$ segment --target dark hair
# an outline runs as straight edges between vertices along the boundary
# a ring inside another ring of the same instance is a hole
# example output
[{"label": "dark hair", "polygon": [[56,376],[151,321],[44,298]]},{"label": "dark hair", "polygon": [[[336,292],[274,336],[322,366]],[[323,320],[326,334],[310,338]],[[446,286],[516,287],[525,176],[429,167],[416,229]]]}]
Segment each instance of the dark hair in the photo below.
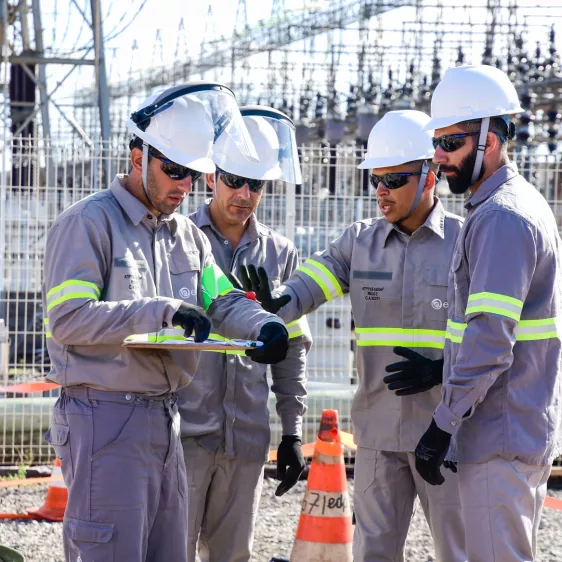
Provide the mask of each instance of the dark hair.
[{"label": "dark hair", "polygon": [[[490,118],[489,128],[489,132],[497,133],[500,137],[500,141],[502,145],[502,151],[507,149],[508,141],[513,138],[514,138],[515,128],[512,122],[507,123],[503,117],[495,116]],[[458,123],[458,126],[465,132],[475,132],[480,130],[482,119],[475,119]]]},{"label": "dark hair", "polygon": [[129,148],[131,152],[135,148],[142,150],[143,144],[143,139],[135,135],[132,138],[129,143]]}]

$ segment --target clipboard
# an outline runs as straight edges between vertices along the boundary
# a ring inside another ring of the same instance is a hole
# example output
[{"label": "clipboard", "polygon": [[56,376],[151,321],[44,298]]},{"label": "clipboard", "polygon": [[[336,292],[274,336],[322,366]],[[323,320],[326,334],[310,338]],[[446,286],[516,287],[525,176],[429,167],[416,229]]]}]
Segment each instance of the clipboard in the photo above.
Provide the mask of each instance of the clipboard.
[{"label": "clipboard", "polygon": [[203,342],[195,342],[193,337],[185,338],[183,329],[164,329],[157,332],[142,334],[135,334],[127,337],[122,343],[122,347],[142,349],[182,350],[191,351],[197,350],[226,352],[231,351],[243,351],[252,349],[256,349],[263,346],[263,342],[251,340],[230,340],[226,338],[216,339],[208,339]]}]

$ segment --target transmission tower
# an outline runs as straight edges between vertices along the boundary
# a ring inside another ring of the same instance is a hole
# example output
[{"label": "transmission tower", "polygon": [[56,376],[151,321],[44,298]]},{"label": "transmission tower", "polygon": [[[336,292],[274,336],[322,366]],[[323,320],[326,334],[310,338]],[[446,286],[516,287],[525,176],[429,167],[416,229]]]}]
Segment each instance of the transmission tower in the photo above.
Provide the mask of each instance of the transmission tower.
[{"label": "transmission tower", "polygon": [[[46,55],[43,37],[42,12],[40,0],[31,0],[31,12],[29,8],[29,1],[21,0],[14,2],[7,0],[0,0],[0,35],[3,64],[9,67],[9,83],[4,86],[5,129],[8,116],[11,121],[10,132],[12,136],[34,136],[37,114],[41,115],[42,134],[47,139],[51,137],[51,125],[50,110],[53,106],[60,115],[84,140],[91,141],[84,129],[67,110],[57,103],[53,97],[55,93],[77,68],[84,66],[94,67],[95,87],[93,94],[95,98],[94,104],[99,110],[99,129],[102,139],[108,141],[111,135],[106,67],[101,6],[101,0],[90,0],[88,13],[79,9],[79,13],[90,33],[90,44],[81,57]],[[51,66],[67,66],[69,70],[64,77],[53,87],[49,88],[47,77]],[[36,90],[39,90],[39,101],[36,100]]]}]

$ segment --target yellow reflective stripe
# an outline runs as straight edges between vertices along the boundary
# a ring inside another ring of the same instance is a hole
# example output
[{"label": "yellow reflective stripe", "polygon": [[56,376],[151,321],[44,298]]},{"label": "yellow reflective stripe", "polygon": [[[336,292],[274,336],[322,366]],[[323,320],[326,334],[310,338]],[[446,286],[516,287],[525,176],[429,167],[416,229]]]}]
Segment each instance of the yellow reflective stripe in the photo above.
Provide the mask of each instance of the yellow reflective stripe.
[{"label": "yellow reflective stripe", "polygon": [[[562,318],[548,318],[550,319],[520,320],[515,330],[515,335],[516,341],[537,341],[559,337],[562,333]],[[447,326],[447,339],[455,343],[461,343],[467,323],[457,323],[449,320]]]},{"label": "yellow reflective stripe", "polygon": [[296,338],[304,335],[311,338],[311,336],[307,320],[305,316],[287,324],[286,325],[290,339]]},{"label": "yellow reflective stripe", "polygon": [[54,293],[59,291],[67,287],[85,287],[93,289],[98,296],[101,296],[101,290],[93,283],[87,281],[79,280],[68,280],[53,288],[48,292],[46,296],[47,301]]},{"label": "yellow reflective stripe", "polygon": [[465,313],[466,315],[481,312],[487,312],[505,316],[515,320],[519,322],[523,306],[523,302],[515,298],[500,294],[487,292],[481,292],[469,296],[467,308]]},{"label": "yellow reflective stripe", "polygon": [[298,270],[312,278],[320,287],[328,301],[343,295],[343,292],[337,279],[325,266],[314,259],[310,258],[302,265],[297,269]]},{"label": "yellow reflective stripe", "polygon": [[390,346],[425,347],[430,348],[443,349],[445,344],[445,337],[446,333],[444,330],[422,329],[412,329],[390,328],[383,327],[375,328],[361,328],[359,327],[355,329],[356,335],[356,341],[358,346]]},{"label": "yellow reflective stripe", "polygon": [[48,331],[49,321],[49,320],[46,316],[45,318],[44,316],[43,321],[45,328],[45,335],[46,339],[51,338],[52,338],[52,335],[50,331]]},{"label": "yellow reflective stripe", "polygon": [[549,339],[559,337],[562,332],[561,328],[562,318],[548,318],[550,319],[532,320],[521,320],[515,331],[517,341],[529,341]]},{"label": "yellow reflective stripe", "polygon": [[70,300],[81,299],[94,300],[96,301],[100,299],[93,297],[92,293],[88,292],[75,292],[62,296],[57,299],[50,301],[47,306],[47,311],[49,311],[54,307],[62,303]]},{"label": "yellow reflective stripe", "polygon": [[455,343],[461,343],[462,341],[463,335],[467,325],[466,323],[461,323],[455,322],[449,319],[447,323],[447,328],[446,339],[447,339]]},{"label": "yellow reflective stripe", "polygon": [[47,311],[51,310],[54,306],[69,300],[78,299],[98,300],[101,295],[101,290],[94,284],[88,281],[76,280],[67,280],[49,291],[46,296]]}]

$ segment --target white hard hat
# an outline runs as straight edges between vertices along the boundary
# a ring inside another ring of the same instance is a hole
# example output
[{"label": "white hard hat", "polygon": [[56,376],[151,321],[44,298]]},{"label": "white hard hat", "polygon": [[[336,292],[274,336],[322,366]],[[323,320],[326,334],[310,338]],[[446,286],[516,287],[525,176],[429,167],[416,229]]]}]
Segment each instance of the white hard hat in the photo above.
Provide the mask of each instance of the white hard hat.
[{"label": "white hard hat", "polygon": [[506,115],[519,113],[524,111],[521,107],[515,87],[505,73],[495,67],[486,65],[467,65],[448,69],[434,91],[431,102],[431,120],[426,124],[425,129],[441,129],[465,121],[482,118]]},{"label": "white hard hat", "polygon": [[242,155],[251,161],[257,161],[258,157],[237,105],[233,92],[225,86],[213,82],[196,81],[173,87],[148,98],[127,122],[127,130],[159,150],[161,145],[166,156],[177,163],[205,173],[214,172],[214,165],[211,159],[213,143],[226,136],[238,146]]},{"label": "white hard hat", "polygon": [[[215,166],[211,158],[214,135],[213,123],[203,104],[196,98],[189,96],[183,96],[172,101],[170,106],[164,110],[153,115],[145,131],[141,129],[130,118],[127,122],[128,131],[140,138],[172,161],[176,163],[204,173],[211,173],[215,171]],[[152,105],[161,94],[161,92],[148,97],[141,105],[139,111]]]},{"label": "white hard hat", "polygon": [[227,137],[224,142],[217,142],[214,153],[214,159],[218,167],[230,173],[243,177],[260,180],[274,180],[280,178],[281,170],[278,163],[279,149],[279,142],[274,129],[264,118],[252,116],[244,116],[243,119],[258,154],[259,162],[250,162],[241,155],[239,148]]},{"label": "white hard hat", "polygon": [[435,152],[432,143],[432,131],[425,130],[426,126],[430,119],[425,113],[413,110],[399,110],[386,113],[380,121],[374,126],[369,135],[366,155],[364,160],[357,168],[362,169],[381,168],[395,166],[413,161],[431,159]]},{"label": "white hard hat", "polygon": [[242,177],[261,180],[279,180],[291,183],[301,183],[302,179],[296,144],[295,128],[293,123],[289,117],[283,113],[270,107],[257,105],[241,107],[240,111],[256,150],[259,158],[259,162],[252,162],[242,156],[238,147],[228,139],[223,142],[216,142],[212,156],[216,165],[223,170]]}]

